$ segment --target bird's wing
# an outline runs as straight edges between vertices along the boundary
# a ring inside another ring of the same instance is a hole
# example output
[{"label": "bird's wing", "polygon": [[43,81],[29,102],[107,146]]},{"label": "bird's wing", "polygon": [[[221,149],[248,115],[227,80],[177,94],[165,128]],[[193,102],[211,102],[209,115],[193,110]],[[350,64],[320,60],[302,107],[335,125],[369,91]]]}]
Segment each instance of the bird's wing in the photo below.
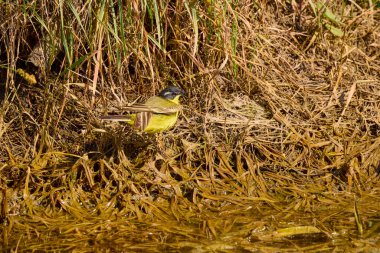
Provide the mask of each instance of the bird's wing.
[{"label": "bird's wing", "polygon": [[106,115],[98,117],[103,120],[120,121],[128,121],[126,122],[133,120],[130,115]]},{"label": "bird's wing", "polygon": [[134,122],[134,126],[133,127],[142,131],[147,127],[152,116],[152,113],[150,112],[139,112],[136,114],[136,118]]},{"label": "bird's wing", "polygon": [[156,96],[154,96],[147,100],[145,104],[136,104],[129,106],[123,107],[121,108],[122,110],[138,112],[145,112],[161,114],[171,114],[179,112],[181,110],[181,106],[175,103],[163,98]]}]

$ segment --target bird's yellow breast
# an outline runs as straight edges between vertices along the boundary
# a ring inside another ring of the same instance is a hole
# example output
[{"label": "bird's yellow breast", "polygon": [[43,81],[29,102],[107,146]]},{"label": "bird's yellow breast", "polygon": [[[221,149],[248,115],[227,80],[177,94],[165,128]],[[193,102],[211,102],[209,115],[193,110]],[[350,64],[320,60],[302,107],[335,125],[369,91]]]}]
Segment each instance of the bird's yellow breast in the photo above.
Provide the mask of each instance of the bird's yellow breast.
[{"label": "bird's yellow breast", "polygon": [[176,122],[178,117],[178,113],[175,113],[171,114],[153,114],[151,118],[150,119],[148,124],[144,130],[144,132],[149,133],[155,133],[164,131],[174,126]]}]

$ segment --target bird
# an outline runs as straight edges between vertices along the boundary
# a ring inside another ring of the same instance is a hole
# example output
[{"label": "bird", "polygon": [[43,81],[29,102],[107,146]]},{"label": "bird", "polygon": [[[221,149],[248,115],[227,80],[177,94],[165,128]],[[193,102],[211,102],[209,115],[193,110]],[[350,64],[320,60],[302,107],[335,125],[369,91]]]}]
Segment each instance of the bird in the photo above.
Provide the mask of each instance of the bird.
[{"label": "bird", "polygon": [[149,98],[145,103],[128,106],[121,108],[122,110],[134,112],[134,114],[124,115],[105,115],[100,117],[101,120],[121,121],[126,122],[135,129],[150,134],[160,133],[167,130],[174,126],[177,121],[179,112],[182,107],[180,104],[179,98],[185,94],[184,90],[178,87],[171,85],[169,85],[155,96]]}]

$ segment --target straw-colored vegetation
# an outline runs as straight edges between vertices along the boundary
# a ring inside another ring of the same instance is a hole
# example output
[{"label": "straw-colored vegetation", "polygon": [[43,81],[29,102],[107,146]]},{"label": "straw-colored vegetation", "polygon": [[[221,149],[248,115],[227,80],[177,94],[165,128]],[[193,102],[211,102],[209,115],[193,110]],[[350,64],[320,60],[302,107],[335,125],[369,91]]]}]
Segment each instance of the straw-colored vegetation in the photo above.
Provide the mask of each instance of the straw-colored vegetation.
[{"label": "straw-colored vegetation", "polygon": [[[299,251],[338,251],[350,248],[371,252],[379,245],[380,218],[380,168],[380,4],[377,0],[321,1],[312,0],[236,1],[219,0],[191,1],[120,1],[6,1],[0,1],[0,170],[1,250],[25,251],[42,250],[89,252],[97,251],[116,252],[269,252],[284,249]],[[168,84],[180,85],[188,94],[182,99],[183,109],[175,129],[154,136],[144,135],[133,131],[127,124],[102,122],[97,117],[155,94]]]}]

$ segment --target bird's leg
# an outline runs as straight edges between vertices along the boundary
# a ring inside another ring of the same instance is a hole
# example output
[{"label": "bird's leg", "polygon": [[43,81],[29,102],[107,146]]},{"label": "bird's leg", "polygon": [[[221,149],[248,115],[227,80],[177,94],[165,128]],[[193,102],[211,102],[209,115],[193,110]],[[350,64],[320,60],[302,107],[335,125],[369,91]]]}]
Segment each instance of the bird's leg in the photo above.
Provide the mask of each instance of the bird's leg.
[{"label": "bird's leg", "polygon": [[157,150],[157,154],[161,156],[160,158],[164,159],[166,158],[165,149],[165,143],[162,133],[157,133],[155,136]]}]

